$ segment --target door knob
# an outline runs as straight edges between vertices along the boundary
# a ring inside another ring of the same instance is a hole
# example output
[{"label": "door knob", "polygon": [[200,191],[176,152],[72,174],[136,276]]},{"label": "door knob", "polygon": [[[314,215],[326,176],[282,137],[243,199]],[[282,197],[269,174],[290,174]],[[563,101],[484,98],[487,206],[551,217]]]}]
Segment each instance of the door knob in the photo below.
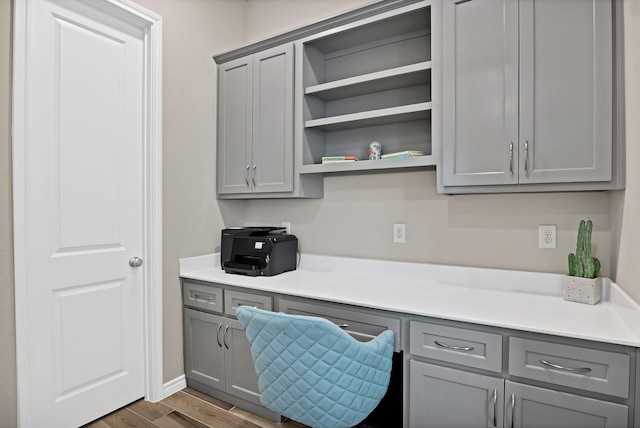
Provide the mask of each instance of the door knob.
[{"label": "door knob", "polygon": [[138,268],[138,267],[142,266],[143,262],[143,260],[137,257],[131,257],[133,258],[129,259],[129,265],[132,267]]}]

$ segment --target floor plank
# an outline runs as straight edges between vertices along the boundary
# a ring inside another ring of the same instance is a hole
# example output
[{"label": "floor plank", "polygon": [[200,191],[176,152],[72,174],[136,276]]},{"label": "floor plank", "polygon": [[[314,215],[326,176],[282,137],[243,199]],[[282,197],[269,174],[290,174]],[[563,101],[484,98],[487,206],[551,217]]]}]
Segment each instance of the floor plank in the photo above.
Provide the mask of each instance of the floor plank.
[{"label": "floor plank", "polygon": [[114,428],[158,428],[156,425],[133,412],[126,407],[108,415],[102,419],[109,427]]},{"label": "floor plank", "polygon": [[172,412],[171,408],[161,403],[153,403],[149,401],[144,400],[139,400],[126,407],[135,413],[150,421],[154,421],[159,418]]},{"label": "floor plank", "polygon": [[164,404],[183,414],[184,414],[200,422],[215,428],[260,428],[258,425],[225,411],[211,404],[186,393],[181,391],[172,395],[161,401]]},{"label": "floor plank", "polygon": [[225,410],[231,410],[234,406],[226,402],[210,396],[201,392],[188,387],[186,387],[181,391],[196,397],[202,400],[210,403]]},{"label": "floor plank", "polygon": [[154,421],[157,426],[161,428],[209,428],[209,426],[202,423],[181,413],[174,411]]}]

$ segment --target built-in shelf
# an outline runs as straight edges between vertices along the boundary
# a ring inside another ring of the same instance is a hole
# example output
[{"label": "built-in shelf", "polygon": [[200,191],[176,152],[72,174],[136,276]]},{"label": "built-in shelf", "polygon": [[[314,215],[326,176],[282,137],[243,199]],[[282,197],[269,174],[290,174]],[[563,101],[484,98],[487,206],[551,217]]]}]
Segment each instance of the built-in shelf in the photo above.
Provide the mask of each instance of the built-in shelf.
[{"label": "built-in shelf", "polygon": [[351,97],[423,84],[430,82],[431,61],[425,61],[420,63],[403,66],[381,71],[325,83],[307,87],[305,91],[305,95],[312,95],[322,100],[327,101]]},{"label": "built-in shelf", "polygon": [[428,118],[431,108],[431,102],[420,103],[362,112],[305,121],[305,128],[313,128],[327,132],[381,125],[426,119]]},{"label": "built-in shelf", "polygon": [[428,167],[436,165],[436,160],[434,156],[429,155],[421,156],[403,158],[386,159],[374,160],[364,160],[352,162],[344,162],[308,165],[303,165],[300,169],[300,174],[316,174],[333,173],[357,171],[381,170],[399,168],[407,168]]}]

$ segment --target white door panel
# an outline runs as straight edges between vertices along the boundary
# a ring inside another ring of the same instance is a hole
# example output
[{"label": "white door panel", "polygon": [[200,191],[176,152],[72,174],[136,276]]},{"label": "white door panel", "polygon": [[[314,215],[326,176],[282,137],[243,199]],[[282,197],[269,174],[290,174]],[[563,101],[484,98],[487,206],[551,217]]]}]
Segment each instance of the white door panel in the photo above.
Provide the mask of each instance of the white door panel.
[{"label": "white door panel", "polygon": [[69,427],[80,426],[145,395],[144,300],[145,269],[132,267],[127,263],[132,256],[144,257],[145,221],[145,149],[146,58],[144,29],[123,18],[123,11],[118,7],[103,1],[57,0],[28,0],[26,8],[29,25],[26,40],[24,171],[25,193],[23,218],[27,267],[24,280],[28,344],[28,378],[29,399],[20,403],[28,414],[27,426]]}]

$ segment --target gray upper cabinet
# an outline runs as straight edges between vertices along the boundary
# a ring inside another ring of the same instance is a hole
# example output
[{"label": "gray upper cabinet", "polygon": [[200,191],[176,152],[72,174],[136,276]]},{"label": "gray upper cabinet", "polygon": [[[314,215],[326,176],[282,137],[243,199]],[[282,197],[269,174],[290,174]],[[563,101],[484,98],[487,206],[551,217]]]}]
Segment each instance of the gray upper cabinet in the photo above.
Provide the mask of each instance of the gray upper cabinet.
[{"label": "gray upper cabinet", "polygon": [[621,172],[617,170],[622,154],[622,138],[617,138],[615,117],[617,100],[614,84],[614,3],[610,0],[518,0],[479,0],[461,1],[445,0],[442,9],[442,62],[443,72],[442,113],[442,161],[441,184],[445,193],[565,190],[599,190],[620,188],[623,183]]},{"label": "gray upper cabinet", "polygon": [[293,44],[289,43],[222,64],[219,68],[218,137],[218,195],[239,194],[255,194],[293,191]]}]

